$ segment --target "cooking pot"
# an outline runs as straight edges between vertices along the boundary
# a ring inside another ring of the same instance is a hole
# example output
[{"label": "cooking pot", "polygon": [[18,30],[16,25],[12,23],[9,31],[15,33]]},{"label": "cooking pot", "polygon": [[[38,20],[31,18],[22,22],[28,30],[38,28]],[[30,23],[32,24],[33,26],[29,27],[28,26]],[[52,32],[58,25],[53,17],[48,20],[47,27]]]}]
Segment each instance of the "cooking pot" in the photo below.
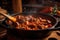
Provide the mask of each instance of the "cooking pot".
[{"label": "cooking pot", "polygon": [[[40,16],[46,19],[52,20],[51,21],[53,26],[49,28],[45,29],[37,30],[27,30],[17,29],[14,27],[9,27],[11,26],[6,23],[4,24],[8,26],[5,27],[8,29],[8,33],[11,33],[15,36],[23,38],[41,38],[45,37],[51,33],[51,30],[53,30],[58,29],[54,27],[58,24],[58,20],[54,17],[52,15],[40,13],[34,13],[28,14],[30,13],[26,14],[28,13],[20,13],[22,14],[19,13],[17,14],[13,14],[13,16],[22,15],[27,16],[28,15],[32,15],[38,17]],[[6,19],[6,21],[7,21],[7,20]],[[56,29],[54,29],[54,28],[55,28]]]}]

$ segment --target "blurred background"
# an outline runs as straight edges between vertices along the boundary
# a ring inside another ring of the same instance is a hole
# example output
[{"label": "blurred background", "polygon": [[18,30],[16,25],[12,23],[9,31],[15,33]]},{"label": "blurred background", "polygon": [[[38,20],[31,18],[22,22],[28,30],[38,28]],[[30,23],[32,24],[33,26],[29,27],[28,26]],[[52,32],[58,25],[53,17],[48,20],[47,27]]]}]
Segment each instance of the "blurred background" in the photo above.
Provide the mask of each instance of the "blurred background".
[{"label": "blurred background", "polygon": [[44,9],[45,8],[49,7],[50,6],[54,6],[56,4],[59,8],[60,6],[60,0],[16,0],[18,1],[14,0],[0,0],[0,6],[5,9],[9,11],[7,12],[11,12],[9,13],[14,12],[14,13],[21,12],[38,12]]}]

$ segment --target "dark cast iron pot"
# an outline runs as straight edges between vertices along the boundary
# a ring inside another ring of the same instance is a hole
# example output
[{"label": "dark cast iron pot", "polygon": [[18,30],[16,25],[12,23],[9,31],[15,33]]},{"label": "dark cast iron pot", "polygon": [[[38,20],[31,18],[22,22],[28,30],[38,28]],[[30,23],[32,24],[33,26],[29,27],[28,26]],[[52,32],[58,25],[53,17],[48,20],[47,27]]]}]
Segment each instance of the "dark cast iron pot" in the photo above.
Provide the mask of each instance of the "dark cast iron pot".
[{"label": "dark cast iron pot", "polygon": [[[58,20],[54,17],[52,15],[40,13],[36,14],[38,13],[29,14],[23,13],[21,14],[27,16],[28,15],[32,15],[38,17],[39,16],[43,17],[52,21],[53,26],[49,28],[45,29],[37,30],[25,30],[17,29],[14,27],[11,28],[8,24],[6,27],[8,30],[8,34],[11,34],[18,37],[25,38],[43,38],[50,34],[51,32],[51,30],[55,30],[58,29],[54,27],[58,24]],[[18,13],[19,14],[14,14],[14,16],[18,15],[22,15]]]}]

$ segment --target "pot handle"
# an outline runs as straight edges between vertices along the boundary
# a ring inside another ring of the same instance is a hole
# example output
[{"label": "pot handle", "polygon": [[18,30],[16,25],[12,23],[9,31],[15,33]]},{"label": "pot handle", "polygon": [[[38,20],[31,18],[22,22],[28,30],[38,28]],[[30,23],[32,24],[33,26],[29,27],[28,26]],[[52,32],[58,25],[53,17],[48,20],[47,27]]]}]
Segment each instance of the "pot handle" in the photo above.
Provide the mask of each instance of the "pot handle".
[{"label": "pot handle", "polygon": [[[56,27],[54,28],[50,28],[46,30],[53,30],[51,31],[60,30],[60,27]],[[54,16],[55,16],[56,20],[57,20],[59,24],[60,21],[60,17],[56,17],[58,15],[52,14],[49,15]]]},{"label": "pot handle", "polygon": [[[58,22],[60,22],[60,16],[58,16],[55,14],[48,14],[55,17]],[[54,28],[50,28],[45,30],[50,30],[55,31],[56,30],[60,30],[60,27],[56,27]]]},{"label": "pot handle", "polygon": [[59,16],[56,14],[49,14],[49,15],[53,16],[58,20],[56,21],[60,22],[60,16]]},{"label": "pot handle", "polygon": [[52,15],[55,16],[58,21],[59,23],[60,21],[60,16],[56,15]]}]

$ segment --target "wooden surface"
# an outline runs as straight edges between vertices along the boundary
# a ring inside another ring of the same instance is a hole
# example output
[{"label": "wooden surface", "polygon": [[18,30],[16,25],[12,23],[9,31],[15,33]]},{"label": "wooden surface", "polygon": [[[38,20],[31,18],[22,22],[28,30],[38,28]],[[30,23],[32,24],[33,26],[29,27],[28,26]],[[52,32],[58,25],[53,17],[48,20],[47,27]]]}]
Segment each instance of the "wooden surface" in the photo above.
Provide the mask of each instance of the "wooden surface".
[{"label": "wooden surface", "polygon": [[[60,40],[60,36],[55,33],[58,31],[54,31],[51,33],[52,34],[43,40],[48,40],[50,38],[57,38],[55,39]],[[60,31],[59,30],[59,32],[60,32]]]},{"label": "wooden surface", "polygon": [[13,9],[14,13],[20,12],[21,14],[22,10],[22,0],[12,0],[13,5]]},{"label": "wooden surface", "polygon": [[2,38],[7,34],[7,30],[0,25],[0,38]]}]

